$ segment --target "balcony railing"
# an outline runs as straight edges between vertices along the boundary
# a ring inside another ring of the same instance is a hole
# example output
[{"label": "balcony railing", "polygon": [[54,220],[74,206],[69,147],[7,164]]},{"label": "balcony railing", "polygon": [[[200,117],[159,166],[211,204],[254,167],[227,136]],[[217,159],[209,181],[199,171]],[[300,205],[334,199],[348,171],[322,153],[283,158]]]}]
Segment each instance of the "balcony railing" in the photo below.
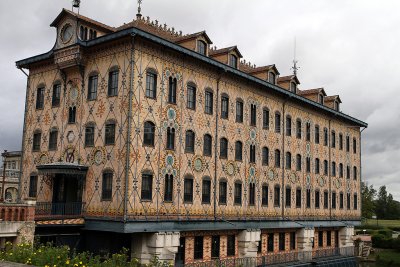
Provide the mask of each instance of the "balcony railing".
[{"label": "balcony railing", "polygon": [[46,202],[37,202],[36,205],[35,218],[38,219],[49,218],[47,219],[54,218],[75,218],[79,217],[83,214],[84,210],[85,203],[83,202],[58,203]]},{"label": "balcony railing", "polygon": [[263,256],[254,257],[238,258],[233,258],[218,260],[203,262],[199,262],[189,263],[182,265],[176,265],[183,267],[229,267],[250,266],[254,266],[261,267],[279,264],[295,262],[309,262],[313,259],[319,259],[335,257],[346,257],[354,256],[354,247],[346,247],[344,248],[328,248],[318,249],[314,251],[298,251],[279,253],[273,253]]}]

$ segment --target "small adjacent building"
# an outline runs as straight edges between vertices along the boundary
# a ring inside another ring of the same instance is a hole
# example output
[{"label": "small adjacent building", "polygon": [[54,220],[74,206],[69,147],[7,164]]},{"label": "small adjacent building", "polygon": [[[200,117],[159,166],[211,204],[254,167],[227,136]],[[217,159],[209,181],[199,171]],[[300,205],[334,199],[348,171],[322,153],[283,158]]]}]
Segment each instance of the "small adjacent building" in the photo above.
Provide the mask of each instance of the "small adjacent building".
[{"label": "small adjacent building", "polygon": [[[0,196],[0,198],[4,198],[5,202],[17,202],[18,198],[19,186],[19,182],[21,171],[21,151],[14,151],[10,152],[6,151],[2,153],[3,163],[1,166],[0,171],[1,178],[0,179],[0,192],[3,193],[3,196]],[[4,192],[2,189],[3,185],[2,181],[4,180]]]}]

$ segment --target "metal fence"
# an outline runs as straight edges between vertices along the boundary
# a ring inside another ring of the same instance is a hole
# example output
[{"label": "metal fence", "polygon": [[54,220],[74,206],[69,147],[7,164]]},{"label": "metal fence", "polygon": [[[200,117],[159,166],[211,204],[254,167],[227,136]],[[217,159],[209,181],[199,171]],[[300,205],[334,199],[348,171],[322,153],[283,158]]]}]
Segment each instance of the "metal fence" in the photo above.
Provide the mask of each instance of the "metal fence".
[{"label": "metal fence", "polygon": [[84,212],[84,209],[85,203],[83,202],[57,203],[47,202],[37,202],[36,205],[35,214],[35,218],[71,218],[76,217],[80,215]]}]

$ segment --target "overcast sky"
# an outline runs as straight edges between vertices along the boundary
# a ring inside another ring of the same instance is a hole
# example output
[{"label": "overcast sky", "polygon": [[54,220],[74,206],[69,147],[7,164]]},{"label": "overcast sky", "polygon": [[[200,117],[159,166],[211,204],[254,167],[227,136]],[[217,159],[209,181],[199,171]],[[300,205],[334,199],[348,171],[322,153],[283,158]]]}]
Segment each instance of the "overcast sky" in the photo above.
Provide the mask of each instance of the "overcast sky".
[{"label": "overcast sky", "polygon": [[[397,93],[400,89],[400,0],[274,0],[143,0],[142,13],[185,33],[189,33],[206,30],[215,45],[220,48],[233,45],[237,45],[246,60],[258,65],[276,64],[282,76],[291,73],[290,69],[293,57],[294,38],[297,38],[297,56],[300,68],[298,75],[301,83],[300,89],[324,87],[328,95],[339,94],[343,102],[342,111],[368,123],[370,127],[363,132],[363,179],[377,187],[384,185],[400,201],[400,136],[398,130],[400,123],[400,101]],[[19,0],[9,1],[1,0],[0,5],[0,80],[1,84],[0,113],[0,150],[19,150],[21,146],[26,80],[25,76],[15,68],[15,61],[49,51],[55,43],[56,33],[49,25],[63,8],[71,8],[71,0]],[[118,26],[133,19],[136,13],[137,5],[135,0],[82,0],[80,13],[111,26]]]}]

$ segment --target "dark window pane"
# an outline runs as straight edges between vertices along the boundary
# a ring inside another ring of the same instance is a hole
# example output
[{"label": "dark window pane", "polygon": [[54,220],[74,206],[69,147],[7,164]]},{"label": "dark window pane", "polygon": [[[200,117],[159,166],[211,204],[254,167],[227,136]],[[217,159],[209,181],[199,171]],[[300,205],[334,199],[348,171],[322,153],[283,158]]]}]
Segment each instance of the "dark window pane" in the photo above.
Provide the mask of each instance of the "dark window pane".
[{"label": "dark window pane", "polygon": [[242,142],[238,141],[235,144],[235,160],[240,161],[242,160]]},{"label": "dark window pane", "polygon": [[109,71],[108,89],[108,96],[117,96],[118,94],[118,81],[119,71],[117,70],[115,70],[110,72]]},{"label": "dark window pane", "polygon": [[41,139],[41,134],[40,132],[36,132],[35,134],[34,132],[33,138],[33,142],[32,151],[40,151]]},{"label": "dark window pane", "polygon": [[235,235],[228,235],[227,240],[227,256],[235,256],[236,252],[236,239]]},{"label": "dark window pane", "polygon": [[184,202],[189,202],[189,203],[193,202],[193,179],[187,178],[185,178],[184,183]]},{"label": "dark window pane", "polygon": [[164,201],[172,201],[173,197],[173,175],[166,174],[165,177],[164,197]]},{"label": "dark window pane", "polygon": [[204,135],[203,154],[206,156],[211,156],[212,152],[212,139],[210,135],[206,134],[207,135]]},{"label": "dark window pane", "polygon": [[192,109],[194,110],[196,107],[196,87],[192,85],[188,85],[187,88],[187,108]]},{"label": "dark window pane", "polygon": [[150,122],[146,122],[144,123],[144,127],[143,144],[146,146],[154,146],[155,128],[155,127],[154,123]]},{"label": "dark window pane", "polygon": [[156,98],[157,79],[157,75],[155,73],[151,72],[147,72],[146,77],[146,97],[153,98],[153,99]]},{"label": "dark window pane", "polygon": [[105,127],[105,144],[107,145],[111,145],[115,144],[115,123],[107,123]]},{"label": "dark window pane", "polygon": [[29,193],[29,197],[34,198],[36,198],[37,194],[37,183],[38,177],[36,176],[30,176]]},{"label": "dark window pane", "polygon": [[190,153],[194,153],[195,136],[194,132],[190,130],[188,131],[186,131],[185,150],[186,152]]},{"label": "dark window pane", "polygon": [[89,77],[88,89],[88,93],[87,98],[89,100],[93,100],[97,98],[98,79],[98,75],[94,75]]},{"label": "dark window pane", "polygon": [[85,129],[85,146],[94,146],[94,135],[95,127],[93,126],[87,126]]},{"label": "dark window pane", "polygon": [[227,182],[225,181],[221,181],[219,184],[219,204],[226,204],[227,202]]},{"label": "dark window pane", "polygon": [[221,118],[223,118],[227,119],[229,114],[229,98],[225,96],[222,96],[221,101]]},{"label": "dark window pane", "polygon": [[174,104],[176,104],[176,97],[177,83],[177,79],[175,78],[169,77],[169,83],[168,98],[168,102]]},{"label": "dark window pane", "polygon": [[52,103],[52,107],[55,107],[60,105],[61,91],[61,84],[56,84],[53,86]]},{"label": "dark window pane", "polygon": [[205,94],[205,113],[210,114],[214,113],[213,112],[213,93],[209,91],[206,91]]},{"label": "dark window pane", "polygon": [[44,98],[45,88],[43,87],[39,88],[38,87],[37,92],[36,105],[36,109],[43,109],[44,105]]},{"label": "dark window pane", "polygon": [[242,202],[242,184],[240,183],[235,183],[234,194],[234,204],[241,204]]},{"label": "dark window pane", "polygon": [[111,200],[112,196],[112,187],[113,173],[111,172],[105,172],[103,173],[102,188],[102,199],[103,201],[107,200]]},{"label": "dark window pane", "polygon": [[142,174],[142,177],[141,200],[152,200],[152,189],[153,175],[151,174]]},{"label": "dark window pane", "polygon": [[236,122],[242,123],[243,121],[243,102],[237,101],[236,104]]},{"label": "dark window pane", "polygon": [[58,132],[57,130],[53,130],[50,132],[49,141],[49,150],[55,150],[57,147]]},{"label": "dark window pane", "polygon": [[203,236],[196,236],[194,242],[194,259],[203,259]]},{"label": "dark window pane", "polygon": [[210,203],[211,191],[211,181],[209,180],[203,180],[202,187],[202,203],[208,204]]}]

